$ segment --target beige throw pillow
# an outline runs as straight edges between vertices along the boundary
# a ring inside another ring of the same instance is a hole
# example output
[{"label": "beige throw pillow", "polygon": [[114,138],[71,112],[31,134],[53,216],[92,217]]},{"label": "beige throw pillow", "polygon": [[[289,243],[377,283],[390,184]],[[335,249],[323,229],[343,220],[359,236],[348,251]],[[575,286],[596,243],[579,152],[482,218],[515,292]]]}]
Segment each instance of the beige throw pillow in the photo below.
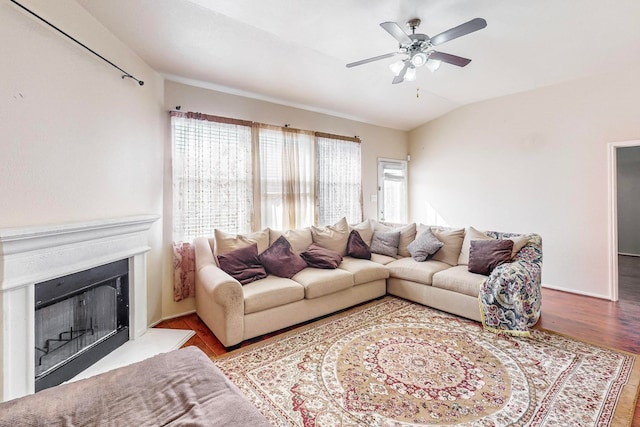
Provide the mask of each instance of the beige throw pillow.
[{"label": "beige throw pillow", "polygon": [[309,227],[301,229],[293,229],[284,231],[270,230],[270,246],[281,236],[284,236],[290,244],[295,253],[299,254],[305,251],[313,242],[311,229]]},{"label": "beige throw pillow", "polygon": [[464,239],[465,230],[464,228],[458,229],[443,229],[436,227],[432,227],[432,231],[434,234],[444,245],[441,249],[437,251],[431,259],[434,260],[443,262],[453,266],[457,265]]},{"label": "beige throw pillow", "polygon": [[269,229],[267,228],[263,230],[244,235],[237,235],[229,234],[217,229],[214,230],[214,237],[215,241],[214,254],[216,257],[244,247],[257,243],[258,255],[269,247]]},{"label": "beige throw pillow", "polygon": [[473,227],[468,227],[465,232],[465,234],[460,254],[458,260],[459,265],[469,265],[470,244],[471,240],[493,240],[493,238],[488,236],[483,232],[478,230]]},{"label": "beige throw pillow", "polygon": [[408,249],[408,245],[415,240],[416,236],[416,224],[414,223],[398,227],[387,225],[376,221],[374,224],[374,231],[388,232],[392,231],[396,231],[400,232],[400,240],[398,248],[398,255],[404,257],[410,257],[411,255]]},{"label": "beige throw pillow", "polygon": [[322,228],[311,226],[311,231],[313,242],[314,243],[324,248],[332,250],[345,257],[348,238],[350,231],[346,218],[342,217],[336,224],[326,226]]}]

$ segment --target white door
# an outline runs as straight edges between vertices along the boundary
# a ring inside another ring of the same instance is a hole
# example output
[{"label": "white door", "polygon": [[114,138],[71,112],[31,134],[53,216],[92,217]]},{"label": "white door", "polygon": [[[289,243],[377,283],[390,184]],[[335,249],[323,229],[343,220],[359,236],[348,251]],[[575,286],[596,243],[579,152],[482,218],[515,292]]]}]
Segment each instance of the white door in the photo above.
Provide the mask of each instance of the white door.
[{"label": "white door", "polygon": [[381,221],[395,223],[407,223],[407,161],[387,159],[378,159],[378,219]]}]

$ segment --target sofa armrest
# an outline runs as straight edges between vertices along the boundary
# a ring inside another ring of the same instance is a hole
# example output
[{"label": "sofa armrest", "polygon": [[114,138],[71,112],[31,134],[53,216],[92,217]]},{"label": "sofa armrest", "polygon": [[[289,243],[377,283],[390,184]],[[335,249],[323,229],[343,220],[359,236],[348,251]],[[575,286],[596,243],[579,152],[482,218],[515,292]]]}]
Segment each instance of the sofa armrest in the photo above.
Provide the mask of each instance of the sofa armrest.
[{"label": "sofa armrest", "polygon": [[196,266],[196,311],[199,316],[225,346],[231,346],[243,341],[244,321],[244,296],[242,286],[238,281],[222,270],[215,263],[211,246],[209,240],[205,236],[194,239]]},{"label": "sofa armrest", "polygon": [[536,235],[531,235],[530,243],[522,249],[513,262],[503,264],[495,268],[481,287],[479,296],[481,313],[484,326],[488,329],[500,332],[506,332],[518,335],[528,335],[528,331],[540,318],[542,300],[541,289],[542,248],[540,236]]}]

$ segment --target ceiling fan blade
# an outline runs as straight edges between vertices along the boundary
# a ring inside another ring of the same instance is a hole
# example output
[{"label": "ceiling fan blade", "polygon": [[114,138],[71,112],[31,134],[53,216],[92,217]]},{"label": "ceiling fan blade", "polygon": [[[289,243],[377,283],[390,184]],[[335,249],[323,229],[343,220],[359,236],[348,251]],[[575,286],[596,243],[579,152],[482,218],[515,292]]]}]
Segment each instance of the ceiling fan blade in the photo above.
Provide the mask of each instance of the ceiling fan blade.
[{"label": "ceiling fan blade", "polygon": [[476,18],[458,26],[445,31],[435,36],[430,39],[431,45],[436,46],[473,32],[481,29],[486,27],[487,23],[484,19],[480,18]]},{"label": "ceiling fan blade", "polygon": [[384,29],[398,41],[402,45],[411,44],[412,40],[402,29],[396,22],[384,22],[379,25]]},{"label": "ceiling fan blade", "polygon": [[444,62],[461,67],[468,65],[472,60],[458,56],[440,52],[432,51],[429,56],[428,60],[435,60]]},{"label": "ceiling fan blade", "polygon": [[394,52],[390,53],[362,60],[346,64],[346,67],[349,68],[361,65],[379,60],[387,58],[392,57],[398,54],[400,52]]},{"label": "ceiling fan blade", "polygon": [[406,73],[411,64],[410,65],[410,61],[406,60],[403,68],[398,75],[393,78],[392,84],[397,84],[403,82]]}]

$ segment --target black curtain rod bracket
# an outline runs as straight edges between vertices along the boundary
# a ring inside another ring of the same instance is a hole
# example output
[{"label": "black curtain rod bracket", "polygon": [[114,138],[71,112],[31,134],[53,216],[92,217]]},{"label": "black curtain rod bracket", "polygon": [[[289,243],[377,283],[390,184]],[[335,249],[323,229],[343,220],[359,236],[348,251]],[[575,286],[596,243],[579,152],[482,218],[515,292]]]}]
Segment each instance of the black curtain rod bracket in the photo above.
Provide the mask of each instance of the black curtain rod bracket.
[{"label": "black curtain rod bracket", "polygon": [[140,86],[145,85],[143,81],[138,79],[112,62],[84,44],[79,41],[56,26],[35,13],[21,4],[15,0],[9,0],[13,3],[22,9],[46,24],[73,41],[87,50],[104,61],[109,64],[123,73],[122,79],[129,78],[136,81]]}]

